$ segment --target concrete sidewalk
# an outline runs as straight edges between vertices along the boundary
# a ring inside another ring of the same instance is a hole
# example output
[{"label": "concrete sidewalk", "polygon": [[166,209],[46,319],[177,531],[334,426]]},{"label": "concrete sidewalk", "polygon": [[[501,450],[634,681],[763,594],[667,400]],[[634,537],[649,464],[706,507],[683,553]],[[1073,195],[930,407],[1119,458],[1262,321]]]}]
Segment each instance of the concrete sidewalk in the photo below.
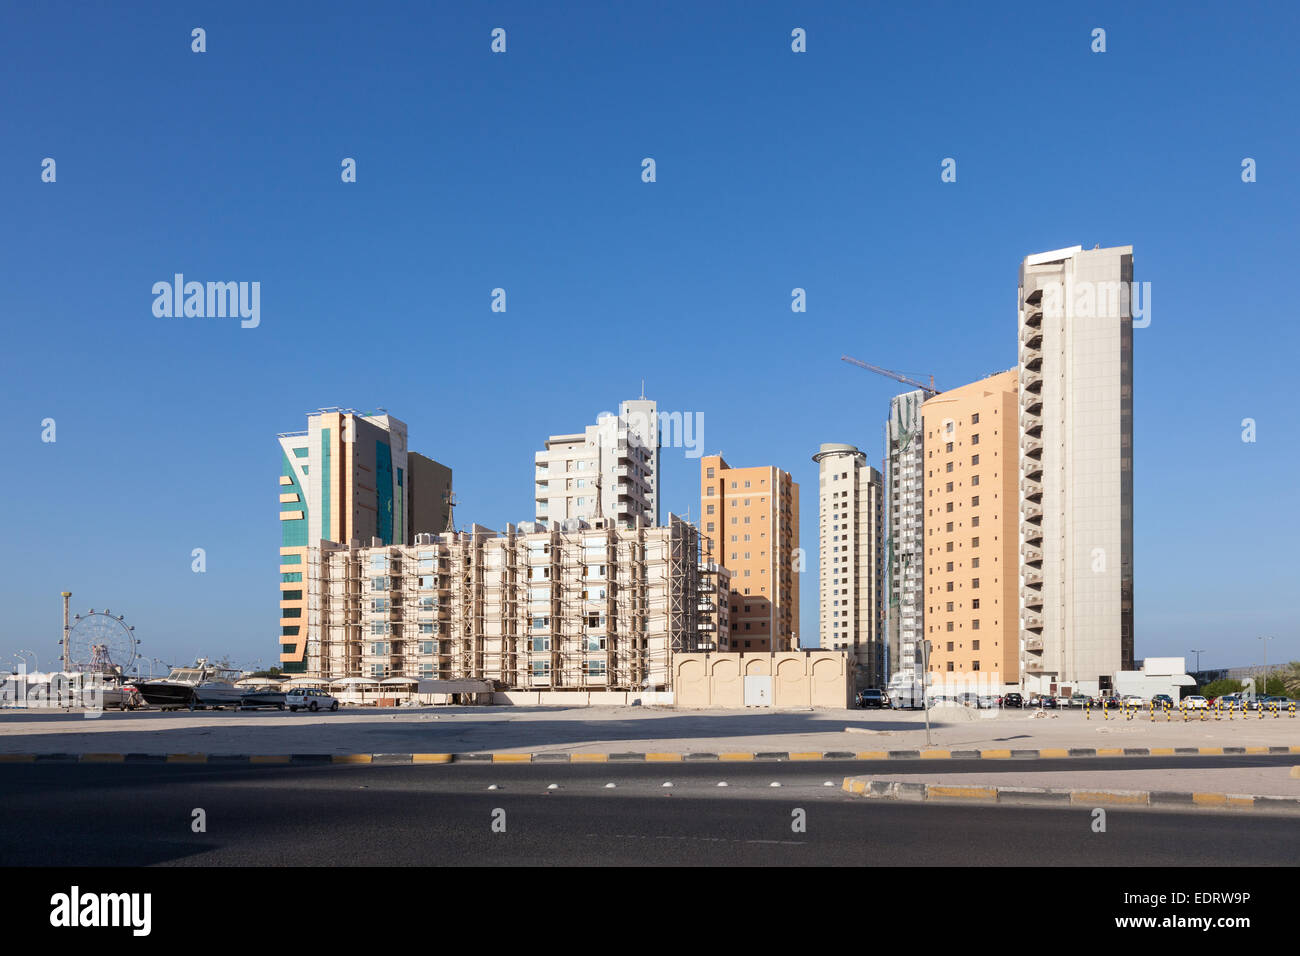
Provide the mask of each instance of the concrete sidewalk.
[{"label": "concrete sidewalk", "polygon": [[933,748],[926,748],[923,715],[918,712],[843,710],[765,711],[698,711],[648,707],[443,707],[420,709],[345,709],[335,713],[306,714],[270,711],[114,712],[86,720],[80,712],[7,710],[0,712],[0,753],[21,754],[141,753],[333,754],[416,753],[461,754],[494,753],[549,754],[652,752],[685,754],[840,753],[885,755],[1015,757],[1037,751],[1043,756],[1246,752],[1300,752],[1300,719],[1279,718],[1194,721],[1087,720],[1078,711],[1063,711],[1040,718],[1026,711],[975,711],[947,708],[931,711]]}]

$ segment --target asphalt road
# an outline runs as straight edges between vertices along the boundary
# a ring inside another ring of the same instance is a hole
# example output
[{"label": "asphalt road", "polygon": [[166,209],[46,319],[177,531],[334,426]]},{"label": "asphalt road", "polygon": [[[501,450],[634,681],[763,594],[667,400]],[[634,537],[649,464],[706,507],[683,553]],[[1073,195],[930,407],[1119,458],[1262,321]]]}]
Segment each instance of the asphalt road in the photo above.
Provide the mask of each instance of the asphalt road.
[{"label": "asphalt road", "polygon": [[[1298,850],[1294,818],[1224,813],[1109,809],[1106,833],[1094,833],[1087,810],[876,803],[839,790],[844,775],[872,772],[934,772],[931,761],[877,762],[543,765],[321,766],[86,765],[32,764],[0,767],[4,811],[0,818],[0,865],[118,866],[131,865],[578,865],[1084,865],[1107,866],[1293,865]],[[1184,766],[1269,765],[1291,757],[1088,759],[1088,767]],[[989,771],[987,761],[944,761],[944,772]],[[206,833],[192,830],[193,810],[205,811]],[[1079,766],[1079,761],[1039,760],[1034,767]],[[794,830],[795,810],[802,810],[807,829]]]}]

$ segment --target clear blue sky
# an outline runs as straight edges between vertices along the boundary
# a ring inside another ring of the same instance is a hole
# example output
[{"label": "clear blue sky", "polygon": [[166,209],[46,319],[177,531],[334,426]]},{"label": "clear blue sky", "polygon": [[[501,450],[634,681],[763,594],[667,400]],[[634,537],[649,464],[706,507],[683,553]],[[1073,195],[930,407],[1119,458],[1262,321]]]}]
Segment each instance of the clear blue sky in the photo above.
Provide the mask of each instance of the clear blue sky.
[{"label": "clear blue sky", "polygon": [[[803,484],[803,543],[814,554],[802,586],[805,640],[816,634],[816,449],[822,441],[856,442],[878,467],[891,382],[840,363],[842,352],[955,385],[1016,364],[1016,266],[1025,254],[1076,244],[1134,245],[1137,278],[1153,283],[1153,324],[1135,333],[1137,656],[1204,650],[1205,667],[1259,662],[1265,633],[1271,661],[1300,658],[1296,613],[1296,264],[1298,103],[1296,4],[859,4],[687,3],[281,4],[6,4],[0,15],[0,364],[4,382],[0,656],[33,647],[44,665],[57,654],[61,589],[81,608],[110,606],[135,624],[146,654],[172,660],[208,653],[271,664],[277,655],[278,432],[304,428],[306,411],[321,406],[384,407],[409,423],[411,447],[453,466],[463,519],[498,526],[532,516],[532,455],[547,434],[576,430],[645,387],[662,409],[704,413],[706,449],[737,465],[778,464]],[[150,287],[179,271],[193,279],[261,281],[261,327],[242,330],[235,319],[155,319]],[[698,462],[664,451],[664,510],[698,513]],[[807,288],[808,314],[790,313],[791,288]],[[358,183],[340,183],[341,158],[357,158]],[[490,30],[507,29],[508,53],[490,54]],[[492,288],[507,289],[508,313],[489,312]],[[1241,183],[1242,157],[1258,160],[1258,183]],[[790,52],[792,28],[807,29],[808,53]],[[944,157],[958,160],[958,182],[939,182]],[[194,26],[207,29],[207,53],[190,52]],[[1107,53],[1090,52],[1092,28],[1107,30]],[[57,183],[40,182],[42,158],[57,160]],[[190,572],[194,547],[207,549],[207,573]],[[1240,441],[1244,417],[1257,419],[1258,442]],[[645,156],[657,160],[657,183],[640,181]],[[57,442],[41,443],[42,419],[56,419]]]}]

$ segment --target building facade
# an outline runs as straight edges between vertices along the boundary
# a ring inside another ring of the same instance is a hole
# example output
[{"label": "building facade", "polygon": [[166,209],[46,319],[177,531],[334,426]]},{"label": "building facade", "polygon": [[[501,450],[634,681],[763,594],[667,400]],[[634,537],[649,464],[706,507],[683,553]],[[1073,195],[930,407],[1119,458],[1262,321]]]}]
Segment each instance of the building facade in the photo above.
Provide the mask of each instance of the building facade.
[{"label": "building facade", "polygon": [[721,651],[784,651],[798,648],[799,595],[795,563],[799,547],[799,487],[787,472],[772,466],[732,468],[719,456],[701,457],[701,522],[705,553],[730,572],[730,632],[726,642],[718,642]]},{"label": "building facade", "polygon": [[919,642],[924,638],[924,555],[923,551],[924,483],[924,437],[921,427],[921,409],[926,395],[920,389],[893,397],[890,404],[890,416],[885,428],[886,452],[884,478],[886,535],[885,550],[887,652],[887,664],[892,684],[909,686],[920,675]]},{"label": "building facade", "polygon": [[543,450],[534,455],[536,520],[540,522],[576,519],[592,522],[601,519],[632,527],[640,520],[651,526],[658,526],[660,494],[658,429],[656,403],[643,399],[622,403],[619,415],[607,414],[580,433],[550,436]]},{"label": "building facade", "polygon": [[856,687],[884,687],[883,598],[884,577],[882,519],[882,482],[880,472],[866,464],[866,455],[850,444],[824,443],[813,459],[819,466],[819,629],[821,649],[847,652],[853,663]]},{"label": "building facade", "polygon": [[1020,630],[1019,589],[1019,532],[1018,372],[1014,369],[931,397],[922,405],[922,425],[925,442],[924,543],[925,637],[930,643],[928,683],[941,694],[946,686],[959,694],[963,688],[996,693],[1019,685]]},{"label": "building facade", "polygon": [[289,673],[304,673],[308,595],[305,578],[308,551],[324,541],[405,544],[417,533],[444,529],[451,490],[451,469],[423,456],[408,454],[406,424],[387,414],[365,414],[348,409],[330,408],[309,414],[307,431],[281,434],[282,470],[279,482],[281,531],[280,570],[281,667]]},{"label": "building facade", "polygon": [[695,651],[700,633],[699,531],[672,515],[667,526],[622,528],[602,520],[589,524],[575,519],[565,531],[555,524],[525,523],[501,533],[476,525],[463,532],[417,535],[412,544],[357,547],[323,542],[307,554],[310,599],[306,624],[306,673],[325,681],[344,677],[490,680],[501,690],[664,690],[670,682],[673,654]]},{"label": "building facade", "polygon": [[1026,687],[1049,692],[1075,686],[1091,692],[1106,689],[1119,671],[1132,669],[1133,655],[1133,273],[1132,246],[1085,250],[1078,246],[1027,257],[1021,265],[1019,286],[1020,468],[1022,637],[1025,648]]}]

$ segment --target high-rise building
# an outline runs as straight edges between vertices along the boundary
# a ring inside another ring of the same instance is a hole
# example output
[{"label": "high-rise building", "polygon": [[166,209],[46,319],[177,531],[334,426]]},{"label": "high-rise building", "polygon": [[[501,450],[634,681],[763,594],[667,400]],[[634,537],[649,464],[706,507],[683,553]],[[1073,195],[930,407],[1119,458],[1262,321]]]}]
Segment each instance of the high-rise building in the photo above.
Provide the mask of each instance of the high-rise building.
[{"label": "high-rise building", "polygon": [[821,649],[845,651],[852,659],[857,687],[884,687],[882,509],[882,485],[880,472],[866,463],[866,455],[851,444],[823,443],[813,459],[819,466],[819,624]]},{"label": "high-rise building", "polygon": [[798,649],[799,595],[795,565],[799,541],[799,487],[787,472],[775,467],[732,468],[719,456],[704,456],[701,460],[701,521],[706,553],[730,572],[730,632],[725,642],[719,641],[720,651],[781,651]]},{"label": "high-rise building", "polygon": [[1115,673],[1133,666],[1133,282],[1132,246],[1083,250],[1079,246],[1028,256],[1019,268],[1019,382],[1022,636],[1026,687],[1047,692],[1078,688],[1092,692],[1112,687]]},{"label": "high-rise building", "polygon": [[925,638],[930,641],[929,683],[933,686],[996,693],[1018,684],[1020,651],[1018,507],[1019,503],[1017,372],[1013,369],[929,398],[922,406],[922,426],[925,443],[924,540]]},{"label": "high-rise building", "polygon": [[536,514],[537,521],[608,520],[623,526],[634,526],[639,518],[651,527],[658,524],[660,495],[659,486],[659,442],[655,401],[642,399],[623,402],[618,415],[607,414],[580,433],[552,435],[534,458]]},{"label": "high-rise building", "polygon": [[924,391],[916,390],[893,397],[890,404],[890,416],[885,428],[886,452],[884,478],[885,508],[885,568],[887,603],[888,665],[892,685],[911,687],[921,670],[918,659],[919,643],[924,637],[924,559],[923,549],[924,439],[921,426]]},{"label": "high-rise building", "polygon": [[468,531],[417,535],[410,544],[348,546],[323,542],[307,550],[307,572],[317,599],[306,635],[306,673],[324,680],[347,677],[492,680],[505,689],[665,691],[671,682],[673,655],[695,651],[699,636],[700,571],[698,529],[671,514],[668,526],[623,528],[601,519],[592,524],[577,519],[569,531],[551,523],[525,523],[499,533],[475,524]]},{"label": "high-rise building", "polygon": [[304,580],[307,549],[325,541],[406,544],[416,532],[444,530],[451,487],[451,470],[420,455],[408,455],[406,424],[385,413],[368,415],[348,409],[328,408],[308,415],[308,430],[278,435],[282,453],[282,473],[280,477],[280,516],[281,522],[280,573],[281,663],[287,672],[302,672],[305,666],[306,626],[310,607],[309,582]]}]

